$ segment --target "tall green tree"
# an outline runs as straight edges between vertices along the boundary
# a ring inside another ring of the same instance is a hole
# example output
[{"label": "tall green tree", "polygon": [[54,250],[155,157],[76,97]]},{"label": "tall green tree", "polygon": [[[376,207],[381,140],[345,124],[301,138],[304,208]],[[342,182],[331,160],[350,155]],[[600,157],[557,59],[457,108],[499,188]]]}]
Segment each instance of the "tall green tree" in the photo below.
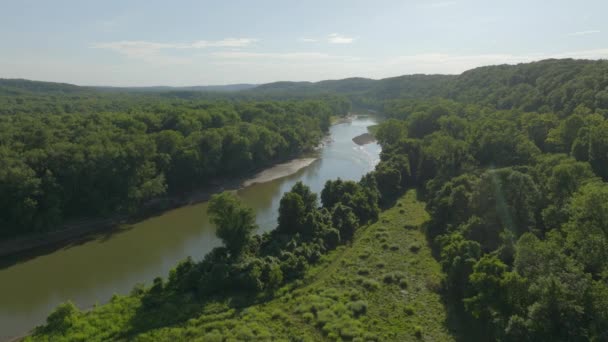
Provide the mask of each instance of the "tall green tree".
[{"label": "tall green tree", "polygon": [[252,209],[244,206],[236,196],[229,192],[225,192],[213,196],[209,202],[208,210],[211,220],[216,226],[216,236],[221,239],[225,246],[230,252],[231,256],[235,258],[240,256],[244,248],[249,242],[253,233],[257,228],[255,221],[255,215]]}]

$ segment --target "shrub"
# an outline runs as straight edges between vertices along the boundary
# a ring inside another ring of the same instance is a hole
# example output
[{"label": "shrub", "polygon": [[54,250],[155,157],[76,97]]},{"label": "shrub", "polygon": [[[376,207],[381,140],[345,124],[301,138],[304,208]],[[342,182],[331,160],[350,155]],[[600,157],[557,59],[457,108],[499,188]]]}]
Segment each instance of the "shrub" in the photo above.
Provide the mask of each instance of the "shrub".
[{"label": "shrub", "polygon": [[375,280],[363,277],[361,277],[356,281],[367,290],[372,291],[378,289],[380,286],[380,284]]},{"label": "shrub", "polygon": [[323,239],[325,243],[325,245],[328,250],[332,250],[336,248],[339,244],[341,240],[340,233],[340,231],[334,228],[324,230]]},{"label": "shrub", "polygon": [[370,271],[367,269],[359,269],[357,272],[358,275],[363,275],[365,276],[370,274]]},{"label": "shrub", "polygon": [[366,301],[360,300],[356,300],[358,301],[349,302],[347,306],[352,312],[355,317],[357,317],[366,313],[368,305]]},{"label": "shrub", "polygon": [[322,327],[328,323],[336,319],[336,316],[332,310],[328,309],[324,309],[324,310],[319,311],[317,315],[317,321],[318,325]]},{"label": "shrub", "polygon": [[415,326],[414,331],[414,335],[418,338],[422,338],[423,332],[423,328],[420,326]]},{"label": "shrub", "polygon": [[415,312],[415,310],[413,306],[411,305],[407,305],[404,309],[404,313],[409,316],[412,316]]},{"label": "shrub", "polygon": [[220,331],[216,330],[214,330],[212,331],[207,333],[203,336],[203,340],[205,341],[214,342],[221,342],[225,339],[224,338]]},{"label": "shrub", "polygon": [[313,321],[315,316],[314,315],[314,314],[310,312],[307,312],[302,315],[302,316],[307,322],[311,322]]},{"label": "shrub", "polygon": [[59,305],[47,318],[47,323],[46,328],[50,331],[55,331],[64,333],[76,322],[79,311],[74,304],[70,301]]},{"label": "shrub", "polygon": [[383,282],[387,283],[388,284],[395,284],[406,277],[406,275],[404,273],[400,272],[392,272],[385,274],[383,277]]}]

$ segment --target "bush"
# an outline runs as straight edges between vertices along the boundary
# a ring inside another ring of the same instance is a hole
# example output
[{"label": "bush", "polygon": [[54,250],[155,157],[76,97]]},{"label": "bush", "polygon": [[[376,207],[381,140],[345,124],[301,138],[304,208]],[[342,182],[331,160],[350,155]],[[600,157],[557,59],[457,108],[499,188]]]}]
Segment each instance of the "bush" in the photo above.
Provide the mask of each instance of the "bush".
[{"label": "bush", "polygon": [[360,300],[356,300],[358,301],[349,302],[347,306],[352,312],[355,317],[357,317],[366,313],[368,305],[366,301]]},{"label": "bush", "polygon": [[383,282],[384,282],[388,284],[395,284],[400,283],[398,282],[406,277],[406,275],[404,273],[400,272],[391,272],[389,273],[388,273],[383,276]]},{"label": "bush", "polygon": [[76,322],[79,311],[74,304],[70,301],[59,305],[47,318],[47,322],[46,329],[49,331],[59,332],[64,333]]},{"label": "bush", "polygon": [[415,310],[413,306],[409,305],[407,305],[404,309],[404,313],[409,316],[412,316],[415,312]]},{"label": "bush", "polygon": [[380,287],[380,284],[375,280],[363,277],[361,277],[357,279],[357,282],[367,290],[371,291],[376,290]]},{"label": "bush", "polygon": [[362,275],[365,276],[370,274],[370,271],[367,269],[359,269],[357,272],[358,275]]},{"label": "bush", "polygon": [[339,229],[331,228],[326,230],[325,230],[323,234],[323,239],[325,243],[325,247],[329,250],[333,250],[340,244],[341,238]]},{"label": "bush", "polygon": [[414,335],[418,338],[422,338],[423,332],[423,328],[420,326],[415,326],[414,331]]},{"label": "bush", "polygon": [[215,342],[221,342],[225,339],[224,338],[220,331],[216,330],[214,330],[204,335],[203,338],[204,341]]}]

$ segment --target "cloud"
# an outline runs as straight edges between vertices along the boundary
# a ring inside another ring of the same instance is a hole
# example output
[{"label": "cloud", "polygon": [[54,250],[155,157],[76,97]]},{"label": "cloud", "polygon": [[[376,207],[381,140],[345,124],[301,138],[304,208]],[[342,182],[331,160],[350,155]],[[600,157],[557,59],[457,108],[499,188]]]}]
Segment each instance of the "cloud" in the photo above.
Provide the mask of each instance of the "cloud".
[{"label": "cloud", "polygon": [[290,52],[286,53],[258,52],[225,51],[223,52],[217,52],[209,54],[211,56],[217,58],[235,60],[269,60],[300,61],[329,61],[333,60],[344,61],[358,61],[362,59],[360,58],[352,56],[334,55],[318,52]]},{"label": "cloud", "polygon": [[313,43],[318,41],[318,39],[312,38],[300,38],[299,40],[300,42],[309,43]]},{"label": "cloud", "polygon": [[598,30],[588,30],[586,31],[581,31],[569,33],[568,32],[567,36],[580,36],[592,34],[599,33],[601,32]]},{"label": "cloud", "polygon": [[457,2],[455,1],[441,1],[443,2],[438,2],[427,4],[426,3],[425,7],[436,8],[442,8],[452,6],[457,4]]},{"label": "cloud", "polygon": [[192,62],[192,59],[187,57],[173,56],[163,53],[163,50],[203,49],[216,47],[231,48],[239,48],[248,46],[258,41],[257,39],[247,38],[228,38],[218,41],[211,41],[201,40],[188,43],[164,43],[145,41],[122,41],[92,44],[91,48],[111,50],[129,58],[143,60],[150,63],[163,64],[187,64]]},{"label": "cloud", "polygon": [[177,48],[197,48],[220,47],[230,47],[239,48],[248,46],[258,41],[257,39],[245,38],[228,38],[218,41],[208,41],[202,40],[198,41],[188,44],[183,44],[177,45]]},{"label": "cloud", "polygon": [[[75,83],[117,85],[150,85],[155,84],[184,85],[236,83],[262,83],[280,80],[311,81],[357,77],[381,78],[411,74],[458,74],[470,69],[482,66],[501,64],[513,64],[536,61],[549,58],[608,59],[608,47],[602,49],[572,50],[550,53],[545,52],[512,54],[508,53],[493,53],[459,54],[440,51],[430,51],[380,57],[373,57],[366,55],[344,55],[321,50],[311,51],[234,50],[232,46],[206,50],[172,50],[177,44],[169,44],[150,42],[119,42],[104,44],[104,48],[122,51],[137,58],[135,63],[120,63],[109,65],[103,63],[95,67],[84,65],[77,66],[58,59],[56,65],[45,67],[48,71],[46,79],[70,81]],[[40,69],[40,61],[34,59],[21,61],[24,65],[6,64],[0,54],[0,72],[8,75],[35,78],[35,71]],[[189,52],[186,58],[183,52]]]},{"label": "cloud", "polygon": [[328,43],[335,44],[350,44],[354,42],[355,38],[344,36],[338,33],[333,33],[329,35],[328,36]]},{"label": "cloud", "polygon": [[505,64],[514,64],[531,62],[545,59],[556,58],[593,59],[604,59],[608,58],[608,48],[602,49],[571,51],[556,53],[534,53],[518,55],[514,54],[489,54],[467,55],[457,55],[441,53],[427,53],[410,55],[406,55],[389,58],[382,63],[382,68],[391,72],[385,72],[383,77],[399,74],[422,73],[437,73],[458,74],[467,70],[482,66]]},{"label": "cloud", "polygon": [[163,43],[144,41],[122,41],[103,43],[96,43],[92,45],[92,48],[104,49],[112,50],[128,56],[134,57],[157,52],[166,49],[201,49],[213,47],[229,47],[238,48],[248,46],[258,41],[257,39],[245,38],[227,38],[219,41],[211,41],[201,40],[188,43]]}]

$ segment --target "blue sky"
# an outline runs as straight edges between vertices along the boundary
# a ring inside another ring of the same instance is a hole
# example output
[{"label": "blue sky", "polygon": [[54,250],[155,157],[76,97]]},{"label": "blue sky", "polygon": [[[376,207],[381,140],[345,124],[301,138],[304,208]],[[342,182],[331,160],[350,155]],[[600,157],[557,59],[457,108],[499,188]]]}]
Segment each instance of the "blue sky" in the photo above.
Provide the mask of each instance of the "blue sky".
[{"label": "blue sky", "polygon": [[463,0],[409,1],[386,0],[364,1],[313,0],[187,1],[136,1],[0,0],[0,78],[21,78],[89,85],[137,86],[166,85],[174,86],[243,83],[263,83],[281,80],[312,81],[358,76],[378,78],[417,73],[457,73],[481,65],[524,62],[548,58],[608,58],[608,0],[551,1],[529,0],[493,1]]}]

